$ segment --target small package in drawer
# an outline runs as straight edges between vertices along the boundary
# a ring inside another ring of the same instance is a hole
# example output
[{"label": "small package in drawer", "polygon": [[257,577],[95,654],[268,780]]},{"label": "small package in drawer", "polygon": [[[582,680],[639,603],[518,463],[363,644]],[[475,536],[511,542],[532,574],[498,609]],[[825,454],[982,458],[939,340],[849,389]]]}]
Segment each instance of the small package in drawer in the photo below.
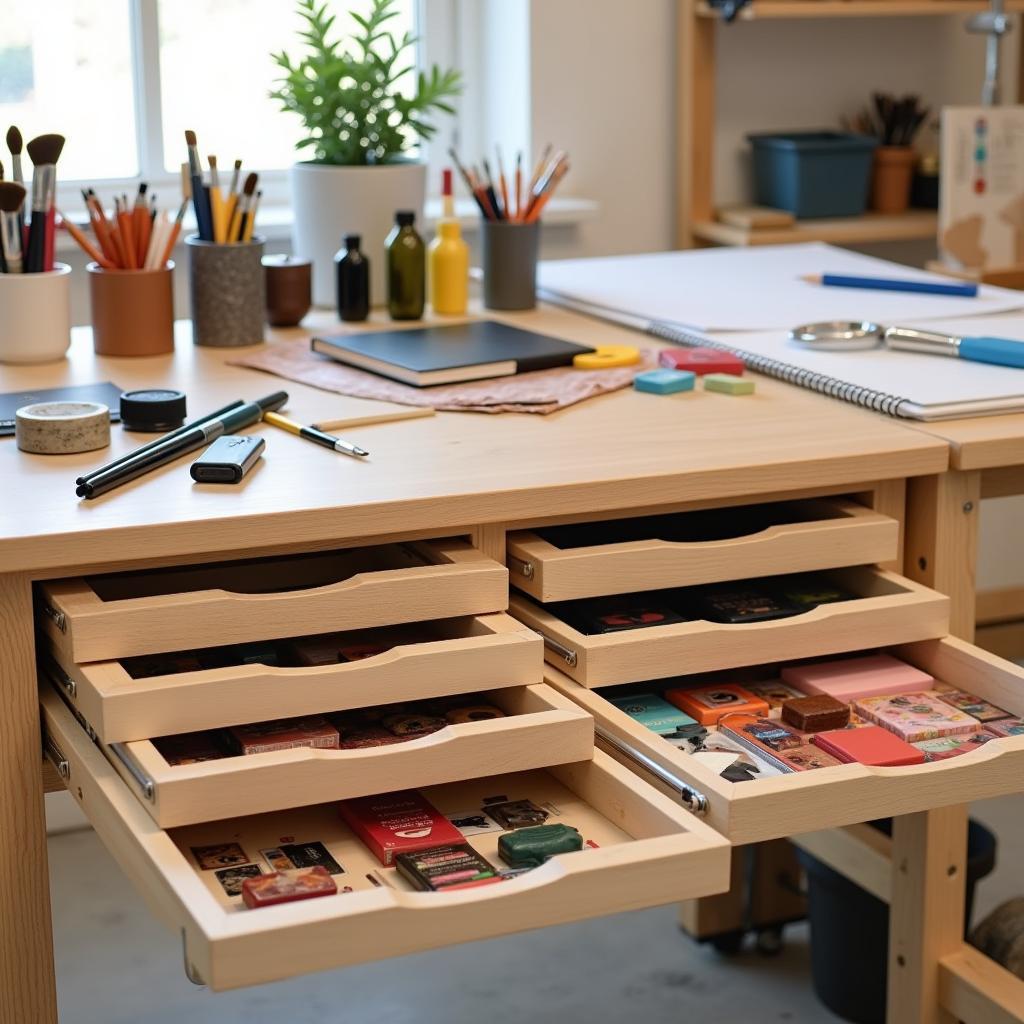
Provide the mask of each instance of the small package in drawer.
[{"label": "small package in drawer", "polygon": [[854,707],[863,717],[887,729],[909,743],[944,736],[970,733],[981,729],[981,723],[940,700],[934,692],[906,693],[889,696],[863,698],[855,702]]},{"label": "small package in drawer", "polygon": [[1009,718],[998,721],[988,723],[985,728],[990,732],[999,737],[1024,735],[1024,719],[1020,718]]},{"label": "small package in drawer", "polygon": [[609,702],[648,729],[662,736],[681,736],[691,735],[704,731],[692,717],[655,694],[649,693],[641,693],[622,697],[610,697]]},{"label": "small package in drawer", "polygon": [[842,729],[820,733],[811,738],[813,743],[844,762],[857,762],[871,766],[897,766],[924,763],[925,753],[879,726],[866,726],[858,729]]},{"label": "small package in drawer", "polygon": [[844,728],[850,721],[850,706],[823,693],[795,698],[785,701],[782,706],[782,720],[798,729],[807,732],[821,732],[827,730]]},{"label": "small package in drawer", "polygon": [[329,872],[322,865],[304,869],[274,872],[245,879],[242,883],[242,898],[247,907],[254,909],[290,902],[337,894],[337,885]]},{"label": "small package in drawer", "polygon": [[997,737],[986,728],[975,733],[942,737],[915,742],[912,746],[921,751],[926,762],[931,762],[949,759],[978,749],[986,743]]},{"label": "small package in drawer", "polygon": [[339,745],[339,732],[324,716],[312,715],[304,717],[271,721],[230,727],[229,732],[235,744],[242,754],[255,754],[301,747],[337,749]]},{"label": "small package in drawer", "polygon": [[722,730],[742,745],[784,772],[802,771],[838,765],[840,761],[828,753],[812,745],[809,737],[778,721],[747,714],[733,714],[723,717],[720,724]]},{"label": "small package in drawer", "polygon": [[851,702],[862,697],[883,696],[928,690],[934,683],[933,677],[889,655],[875,655],[840,659],[786,667],[781,672],[784,681],[806,693],[826,694],[844,702]]},{"label": "small package in drawer", "polygon": [[768,703],[737,684],[725,683],[714,685],[684,689],[680,688],[667,690],[664,694],[665,699],[690,714],[702,725],[715,725],[723,715],[735,712],[743,712],[753,715],[767,715],[769,710]]},{"label": "small package in drawer", "polygon": [[941,682],[936,684],[934,693],[944,702],[949,704],[956,709],[984,723],[996,721],[1011,717],[1010,713],[990,703],[975,695],[955,688]]},{"label": "small package in drawer", "polygon": [[383,865],[390,866],[398,854],[418,851],[443,845],[460,845],[465,840],[461,832],[417,791],[407,790],[397,792],[342,801],[338,805],[339,814],[360,840],[370,849]]},{"label": "small package in drawer", "polygon": [[395,865],[399,873],[419,890],[448,891],[475,887],[501,882],[502,878],[490,863],[465,842],[455,844],[432,847],[414,852],[399,853],[395,857]]}]

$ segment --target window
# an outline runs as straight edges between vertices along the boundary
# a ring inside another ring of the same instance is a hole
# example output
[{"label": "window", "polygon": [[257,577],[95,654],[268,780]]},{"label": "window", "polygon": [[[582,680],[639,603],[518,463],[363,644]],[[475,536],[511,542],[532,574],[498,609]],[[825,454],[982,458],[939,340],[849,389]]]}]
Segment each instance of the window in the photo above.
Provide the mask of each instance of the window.
[{"label": "window", "polygon": [[[0,132],[17,123],[25,139],[56,130],[68,138],[59,166],[61,201],[73,200],[81,181],[112,192],[141,177],[155,190],[177,195],[180,166],[185,159],[184,129],[196,130],[202,155],[216,154],[221,168],[229,169],[236,158],[243,160],[245,170],[259,170],[266,200],[286,198],[285,170],[295,159],[301,125],[295,116],[281,111],[268,95],[278,70],[269,56],[272,50],[301,48],[295,32],[300,23],[291,0],[0,0]],[[418,63],[455,63],[453,0],[399,0],[399,16],[392,21],[396,34],[409,29],[419,34]],[[328,0],[343,31],[349,8],[363,9],[367,0]],[[454,135],[455,126],[447,122],[431,147],[439,162]],[[6,164],[10,155],[2,147],[0,160]]]}]

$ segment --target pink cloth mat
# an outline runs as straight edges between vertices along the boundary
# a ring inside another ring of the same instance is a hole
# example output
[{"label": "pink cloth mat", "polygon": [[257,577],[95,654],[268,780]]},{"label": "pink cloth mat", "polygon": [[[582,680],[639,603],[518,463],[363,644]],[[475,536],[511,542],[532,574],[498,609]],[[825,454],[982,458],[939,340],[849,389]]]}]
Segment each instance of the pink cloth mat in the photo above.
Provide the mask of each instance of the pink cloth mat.
[{"label": "pink cloth mat", "polygon": [[493,413],[510,412],[547,414],[596,396],[629,387],[636,373],[657,366],[655,352],[648,350],[641,351],[641,362],[629,367],[601,370],[579,370],[569,367],[530,372],[508,377],[424,388],[417,388],[345,365],[311,350],[308,338],[269,343],[254,353],[229,361],[231,365],[243,366],[347,396],[386,401],[415,406],[429,406],[439,410]]}]

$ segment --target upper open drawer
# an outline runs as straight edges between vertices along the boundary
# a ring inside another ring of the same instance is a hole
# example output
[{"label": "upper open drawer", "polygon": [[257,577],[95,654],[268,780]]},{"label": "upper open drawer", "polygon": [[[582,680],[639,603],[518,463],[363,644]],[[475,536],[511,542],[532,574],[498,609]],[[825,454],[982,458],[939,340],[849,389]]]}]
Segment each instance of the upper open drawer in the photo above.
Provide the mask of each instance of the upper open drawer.
[{"label": "upper open drawer", "polygon": [[899,522],[849,500],[831,498],[697,511],[622,520],[583,523],[510,533],[507,543],[511,584],[543,602],[565,600],[888,561],[898,557]]},{"label": "upper open drawer", "polygon": [[[600,742],[614,755],[644,775],[643,755],[692,786],[691,800],[706,807],[705,820],[736,844],[744,844],[1019,792],[1024,763],[1024,734],[991,739],[970,752],[928,763],[895,767],[876,767],[850,763],[741,782],[730,782],[626,714],[605,698],[624,695],[620,688],[596,691],[580,686],[558,671],[549,670],[547,680],[594,716]],[[1015,715],[1024,715],[1024,669],[957,639],[946,638],[893,646],[888,652],[939,680],[978,696]],[[616,750],[616,744],[624,744],[634,752],[631,757]]]},{"label": "upper open drawer", "polygon": [[386,647],[380,654],[339,663],[290,667],[238,661],[209,669],[134,677],[123,662],[115,660],[79,665],[57,650],[55,663],[44,656],[42,665],[62,687],[69,699],[104,742],[133,740],[260,721],[515,686],[540,683],[543,671],[542,638],[505,614],[496,614],[390,627],[343,636],[335,645]]},{"label": "upper open drawer", "polygon": [[[184,939],[185,957],[193,978],[219,990],[272,981],[312,972],[719,892],[727,888],[730,858],[727,842],[677,804],[598,751],[593,759],[552,768],[428,788],[423,795],[445,815],[460,816],[496,795],[529,800],[549,809],[555,820],[575,826],[595,847],[554,857],[541,867],[501,883],[447,893],[410,891],[392,868],[384,868],[343,824],[332,804],[164,831],[154,823],[49,685],[41,693],[46,734],[65,764],[70,790],[112,855],[159,916]],[[335,875],[338,895],[248,911],[239,897],[228,897],[215,870],[201,870],[194,848],[234,842],[256,863],[287,843],[321,843],[343,872]],[[496,853],[499,831],[470,835],[466,840],[494,865],[502,864]]]},{"label": "upper open drawer", "polygon": [[[854,598],[820,605],[798,615],[744,624],[714,622],[701,619],[601,633],[583,633],[545,607],[520,595],[512,595],[509,613],[544,636],[546,659],[584,686],[595,687],[861,649],[867,644],[884,645],[945,636],[948,632],[949,598],[896,574],[869,566],[829,571],[823,577]],[[660,595],[652,592],[650,599],[657,604]]]},{"label": "upper open drawer", "polygon": [[447,540],[385,545],[321,553],[94,576],[41,583],[41,624],[57,648],[78,663],[182,649],[183,644],[197,648],[329,631],[367,628],[399,623],[502,611],[507,607],[507,569],[463,541]]}]

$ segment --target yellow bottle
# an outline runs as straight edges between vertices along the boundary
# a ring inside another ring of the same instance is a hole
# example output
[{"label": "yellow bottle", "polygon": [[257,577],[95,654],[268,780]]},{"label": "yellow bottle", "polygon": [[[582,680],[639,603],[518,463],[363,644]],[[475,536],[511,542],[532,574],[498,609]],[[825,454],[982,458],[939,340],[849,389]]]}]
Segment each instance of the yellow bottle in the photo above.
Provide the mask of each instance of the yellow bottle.
[{"label": "yellow bottle", "polygon": [[460,226],[456,220],[442,220],[438,225],[437,234],[430,244],[428,251],[428,284],[431,305],[435,313],[442,315],[462,315],[466,313],[468,300],[469,249],[461,234]]}]

